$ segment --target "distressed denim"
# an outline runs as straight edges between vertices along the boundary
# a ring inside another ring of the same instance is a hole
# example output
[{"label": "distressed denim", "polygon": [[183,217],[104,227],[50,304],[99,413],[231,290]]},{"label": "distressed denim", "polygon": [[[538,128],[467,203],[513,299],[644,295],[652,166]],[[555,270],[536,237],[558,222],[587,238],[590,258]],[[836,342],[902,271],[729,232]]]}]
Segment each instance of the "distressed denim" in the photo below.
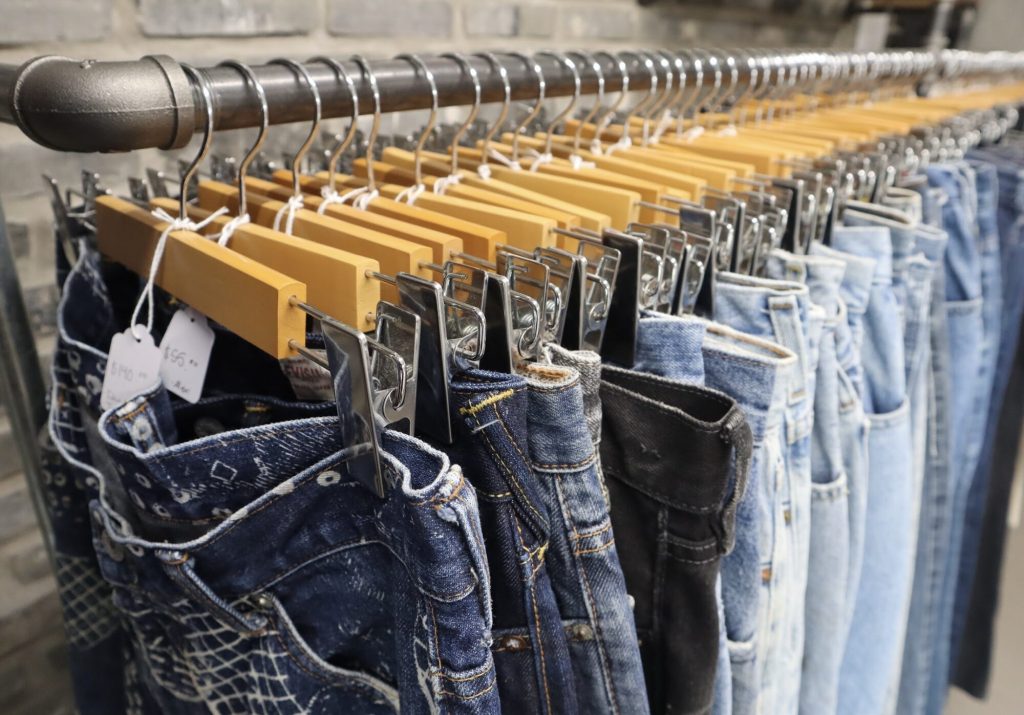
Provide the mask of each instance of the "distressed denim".
[{"label": "distressed denim", "polygon": [[977,212],[976,199],[969,176],[974,172],[964,164],[931,165],[927,170],[930,185],[942,189],[949,199],[942,208],[943,227],[949,239],[945,256],[945,279],[951,398],[949,404],[951,444],[949,457],[952,509],[949,532],[944,552],[945,564],[940,582],[935,631],[925,713],[940,714],[945,704],[950,658],[950,641],[958,570],[968,492],[976,466],[970,463],[971,443],[981,435],[983,417],[977,400],[984,348],[984,334],[981,262],[976,223],[973,219]]},{"label": "distressed denim", "polygon": [[701,351],[707,325],[706,321],[692,316],[672,316],[652,311],[643,311],[639,322],[636,354],[632,368],[637,371],[666,377],[693,385],[704,385],[704,362]]},{"label": "distressed denim", "polygon": [[[385,461],[393,487],[384,501],[359,485],[346,468],[352,453],[341,449],[335,405],[299,403],[278,396],[213,394],[192,405],[174,399],[160,386],[102,414],[97,424],[85,427],[54,418],[50,428],[67,456],[87,433],[95,464],[73,463],[96,485],[97,496],[91,504],[93,547],[125,635],[123,707],[105,712],[162,713],[239,712],[387,712],[449,709],[469,713],[498,713],[490,640],[487,580],[474,493],[443,457],[412,438],[385,434]],[[108,333],[119,328],[117,311],[132,304],[111,299],[137,291],[138,280],[115,267],[103,267],[113,278],[102,276],[95,254],[87,253],[67,284],[77,301],[65,318],[81,311],[95,321],[73,321],[83,332],[67,344],[71,381],[84,386],[82,415],[98,413],[98,391],[87,390],[93,375],[102,374]],[[211,363],[211,393],[243,372],[251,379],[259,356],[220,334],[214,350],[253,358],[238,365],[217,356]],[[266,386],[290,390],[275,360],[269,360]],[[328,489],[345,494],[325,498]]]},{"label": "distressed denim", "polygon": [[967,458],[968,466],[974,470],[974,477],[969,488],[964,513],[964,522],[951,633],[951,672],[953,671],[966,616],[966,609],[962,606],[969,597],[969,589],[974,577],[987,491],[987,479],[980,477],[979,465],[986,434],[996,426],[988,424],[1001,339],[1003,314],[1002,260],[997,220],[998,174],[995,165],[972,159],[969,163],[976,173],[978,205],[977,220],[983,299],[982,318],[984,335],[979,391],[976,396],[978,413],[980,418],[978,435],[971,442]]},{"label": "distressed denim", "polygon": [[452,419],[455,430],[454,444],[442,447],[455,463],[466,465],[466,477],[477,491],[484,541],[491,572],[495,664],[502,707],[505,712],[578,713],[573,666],[546,559],[551,543],[551,520],[542,490],[529,459],[528,397],[526,380],[522,377],[471,369],[451,379]]},{"label": "distressed denim", "polygon": [[840,714],[882,713],[896,685],[902,654],[905,608],[910,593],[914,529],[908,517],[913,507],[913,468],[909,403],[907,399],[903,318],[893,285],[893,244],[888,228],[879,226],[841,227],[834,232],[832,246],[839,251],[871,259],[876,263],[870,293],[863,316],[863,337],[861,357],[864,374],[863,406],[870,422],[867,500],[862,563],[853,615],[840,674],[838,710]]},{"label": "distressed denim", "polygon": [[776,250],[769,258],[767,272],[769,276],[807,284],[812,302],[827,315],[819,342],[811,450],[811,532],[805,617],[805,641],[800,703],[800,711],[808,714],[835,712],[839,673],[843,653],[846,629],[842,619],[835,617],[847,610],[847,581],[834,575],[849,572],[850,525],[847,476],[843,458],[840,407],[841,371],[836,350],[836,330],[841,317],[839,292],[846,265],[842,260],[820,256],[800,256]]},{"label": "distressed denim", "polygon": [[864,380],[861,356],[864,332],[864,322],[871,293],[876,265],[876,260],[840,251],[816,243],[811,246],[810,253],[840,260],[845,266],[839,301],[840,319],[835,327],[836,358],[841,370],[839,383],[840,393],[840,441],[847,478],[847,495],[849,522],[849,550],[846,586],[845,607],[842,618],[842,640],[845,644],[853,618],[863,561],[868,501],[868,464],[867,445],[869,425],[863,406]]},{"label": "distressed denim", "polygon": [[537,364],[525,367],[528,389],[528,455],[549,515],[551,541],[545,558],[569,647],[580,712],[628,714],[649,712],[644,676],[633,615],[629,602],[598,465],[598,457],[584,419],[584,400],[579,375],[574,369]]},{"label": "distressed denim", "polygon": [[798,362],[784,379],[785,400],[782,457],[784,467],[776,497],[781,509],[773,545],[776,550],[772,559],[772,607],[761,682],[762,706],[765,712],[795,712],[798,708],[804,637],[804,614],[811,527],[811,437],[813,418],[813,393],[815,366],[808,342],[813,312],[807,287],[800,284],[720,273],[715,308],[716,320],[737,330],[772,341],[792,351]]},{"label": "distressed denim", "polygon": [[[971,602],[979,547],[968,545],[968,533],[992,530],[992,525],[983,526],[993,517],[984,515],[984,505],[989,488],[999,416],[1003,409],[1014,358],[1017,351],[1022,312],[1024,312],[1024,292],[1019,288],[1024,280],[1024,155],[1012,147],[994,146],[969,152],[969,158],[982,160],[996,167],[998,191],[996,226],[1000,245],[1002,297],[1001,327],[992,392],[984,433],[985,438],[968,500],[962,556],[954,618],[954,666],[956,683],[978,697],[983,693],[989,672],[995,605],[990,598],[980,595],[997,590],[991,582],[979,589],[979,602]],[[957,640],[971,641],[959,657],[960,645]],[[998,572],[998,568],[988,570],[988,581]]]},{"label": "distressed denim", "polygon": [[762,711],[764,674],[773,624],[781,620],[785,602],[778,588],[779,580],[776,563],[784,563],[790,543],[784,519],[783,487],[785,480],[784,447],[784,417],[786,397],[786,380],[796,367],[798,359],[794,353],[776,344],[749,336],[716,323],[709,323],[703,349],[707,385],[733,397],[746,416],[753,436],[747,489],[736,511],[736,545],[723,561],[721,572],[724,620],[731,686],[728,698],[721,706],[716,700],[715,712],[755,713]]},{"label": "distressed denim", "polygon": [[612,520],[621,551],[627,586],[636,603],[635,612],[652,712],[708,713],[712,707],[719,636],[718,603],[715,591],[721,557],[732,549],[735,513],[744,492],[750,452],[750,429],[738,405],[721,393],[638,372],[605,366],[602,379],[602,460],[612,507]]}]

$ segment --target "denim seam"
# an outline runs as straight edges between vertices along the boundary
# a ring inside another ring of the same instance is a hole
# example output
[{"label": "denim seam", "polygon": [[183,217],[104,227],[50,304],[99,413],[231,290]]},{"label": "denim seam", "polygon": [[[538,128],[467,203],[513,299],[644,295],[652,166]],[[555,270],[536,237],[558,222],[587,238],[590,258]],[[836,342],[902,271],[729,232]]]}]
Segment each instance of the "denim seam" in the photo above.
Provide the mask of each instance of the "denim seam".
[{"label": "denim seam", "polygon": [[[537,650],[540,661],[540,675],[545,694],[545,701],[548,713],[551,713],[552,706],[547,674],[546,661],[543,644],[542,631],[537,604],[535,571],[529,581],[530,598],[533,614],[535,631],[537,635]],[[521,547],[529,554],[522,539],[522,533],[518,518],[514,520],[519,535]]]},{"label": "denim seam", "polygon": [[[673,507],[692,513],[705,514],[713,512],[719,505],[714,505],[700,506],[686,503],[650,490],[638,488],[638,487],[616,475],[616,473],[606,467],[608,476],[623,482],[629,489],[633,490],[652,498],[659,502],[662,506]],[[724,498],[724,487],[722,496]]]},{"label": "denim seam", "polygon": [[442,688],[438,690],[438,694],[450,696],[462,701],[470,701],[486,695],[495,689],[497,683],[496,679],[491,681],[490,685],[484,689],[471,695],[463,695],[446,690]]},{"label": "denim seam", "polygon": [[532,462],[533,467],[545,470],[578,470],[591,464],[595,460],[596,455],[591,453],[587,458],[575,463],[553,464],[542,462]]},{"label": "denim seam", "polygon": [[[617,714],[621,712],[614,680],[612,676],[601,628],[601,623],[594,611],[596,601],[587,571],[584,564],[577,562],[577,567],[587,592],[587,609],[590,616],[590,624],[596,634],[596,644],[601,660],[605,685],[610,701],[612,712]],[[574,536],[578,540],[585,536],[598,535],[611,529],[610,517],[607,525],[596,531],[582,534],[578,531],[570,503],[564,499],[560,488],[558,490],[559,500],[563,505],[568,515],[573,531]],[[614,537],[603,546],[592,551],[581,551],[574,549],[574,555],[580,556],[609,548],[614,544]]]},{"label": "denim seam", "polygon": [[[716,391],[705,388],[692,386],[656,376],[638,372],[634,372],[630,377],[646,383],[663,387],[671,391],[684,392],[712,399],[726,407],[732,408],[733,401]],[[689,418],[698,422],[710,425],[717,425],[719,422],[711,423],[691,417]],[[635,394],[613,382],[609,383],[631,394]],[[686,415],[682,409],[674,408],[674,410]]]},{"label": "denim seam", "polygon": [[[470,415],[477,424],[478,431],[481,435],[492,456],[501,466],[516,493],[520,496],[521,501],[526,507],[538,520],[538,526],[547,524],[547,521],[531,501],[511,468],[500,454],[494,445],[487,431],[480,421],[480,412]],[[497,406],[492,404],[496,420],[511,439],[511,435]],[[512,439],[513,445],[521,456],[522,452]],[[529,460],[524,460],[527,465]]]},{"label": "denim seam", "polygon": [[574,549],[574,554],[579,555],[586,555],[600,552],[608,549],[615,544],[614,538],[603,544],[602,545],[586,549]]}]

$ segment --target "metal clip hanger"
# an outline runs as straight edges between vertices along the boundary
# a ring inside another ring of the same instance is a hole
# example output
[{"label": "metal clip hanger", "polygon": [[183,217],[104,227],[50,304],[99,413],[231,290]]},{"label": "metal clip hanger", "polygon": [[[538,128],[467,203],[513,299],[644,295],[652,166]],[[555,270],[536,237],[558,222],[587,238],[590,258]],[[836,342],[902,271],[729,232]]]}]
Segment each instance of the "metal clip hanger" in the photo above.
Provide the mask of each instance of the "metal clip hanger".
[{"label": "metal clip hanger", "polygon": [[716,254],[719,231],[716,212],[708,208],[680,206],[680,226],[691,238],[689,251],[681,275],[682,283],[680,289],[679,312],[690,312],[703,317],[712,318],[714,313],[714,301],[716,286],[715,272],[717,259]]},{"label": "metal clip hanger", "polygon": [[[608,322],[608,313],[617,278],[621,255],[617,249],[605,244],[600,234],[579,228],[570,230],[556,228],[555,233],[577,240],[577,267],[583,275],[582,323],[577,339],[575,330],[568,327],[564,334],[563,347],[600,352]],[[567,300],[571,314],[574,298],[571,294]]]}]

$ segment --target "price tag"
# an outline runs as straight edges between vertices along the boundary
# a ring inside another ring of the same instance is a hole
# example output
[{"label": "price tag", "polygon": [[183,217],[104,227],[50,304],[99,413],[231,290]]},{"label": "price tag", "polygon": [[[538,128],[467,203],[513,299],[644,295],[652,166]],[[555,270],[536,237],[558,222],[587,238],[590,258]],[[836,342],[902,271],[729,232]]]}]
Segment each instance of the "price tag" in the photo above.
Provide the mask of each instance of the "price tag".
[{"label": "price tag", "polygon": [[145,326],[137,324],[134,335],[131,328],[116,334],[111,340],[102,389],[100,397],[100,404],[103,409],[109,409],[157,385],[160,377],[161,354]]},{"label": "price tag", "polygon": [[203,315],[190,308],[184,308],[177,311],[172,318],[161,342],[160,349],[162,356],[160,367],[160,375],[168,390],[191,403],[197,402],[201,396],[215,335]]}]

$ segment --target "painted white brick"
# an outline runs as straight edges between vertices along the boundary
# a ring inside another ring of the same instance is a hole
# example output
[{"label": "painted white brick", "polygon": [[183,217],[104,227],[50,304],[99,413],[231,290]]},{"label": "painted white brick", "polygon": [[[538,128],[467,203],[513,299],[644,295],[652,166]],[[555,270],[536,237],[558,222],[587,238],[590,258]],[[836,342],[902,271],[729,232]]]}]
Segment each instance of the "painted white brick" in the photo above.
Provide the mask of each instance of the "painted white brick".
[{"label": "painted white brick", "polygon": [[320,19],[319,4],[308,0],[191,0],[175,2],[164,0],[139,0],[138,21],[144,34],[151,36],[181,37],[287,35],[305,34],[316,26]]},{"label": "painted white brick", "polygon": [[453,9],[450,3],[443,0],[374,0],[370,3],[363,0],[329,0],[327,26],[331,34],[343,36],[396,37],[423,38],[446,38],[451,36],[453,29]]}]

